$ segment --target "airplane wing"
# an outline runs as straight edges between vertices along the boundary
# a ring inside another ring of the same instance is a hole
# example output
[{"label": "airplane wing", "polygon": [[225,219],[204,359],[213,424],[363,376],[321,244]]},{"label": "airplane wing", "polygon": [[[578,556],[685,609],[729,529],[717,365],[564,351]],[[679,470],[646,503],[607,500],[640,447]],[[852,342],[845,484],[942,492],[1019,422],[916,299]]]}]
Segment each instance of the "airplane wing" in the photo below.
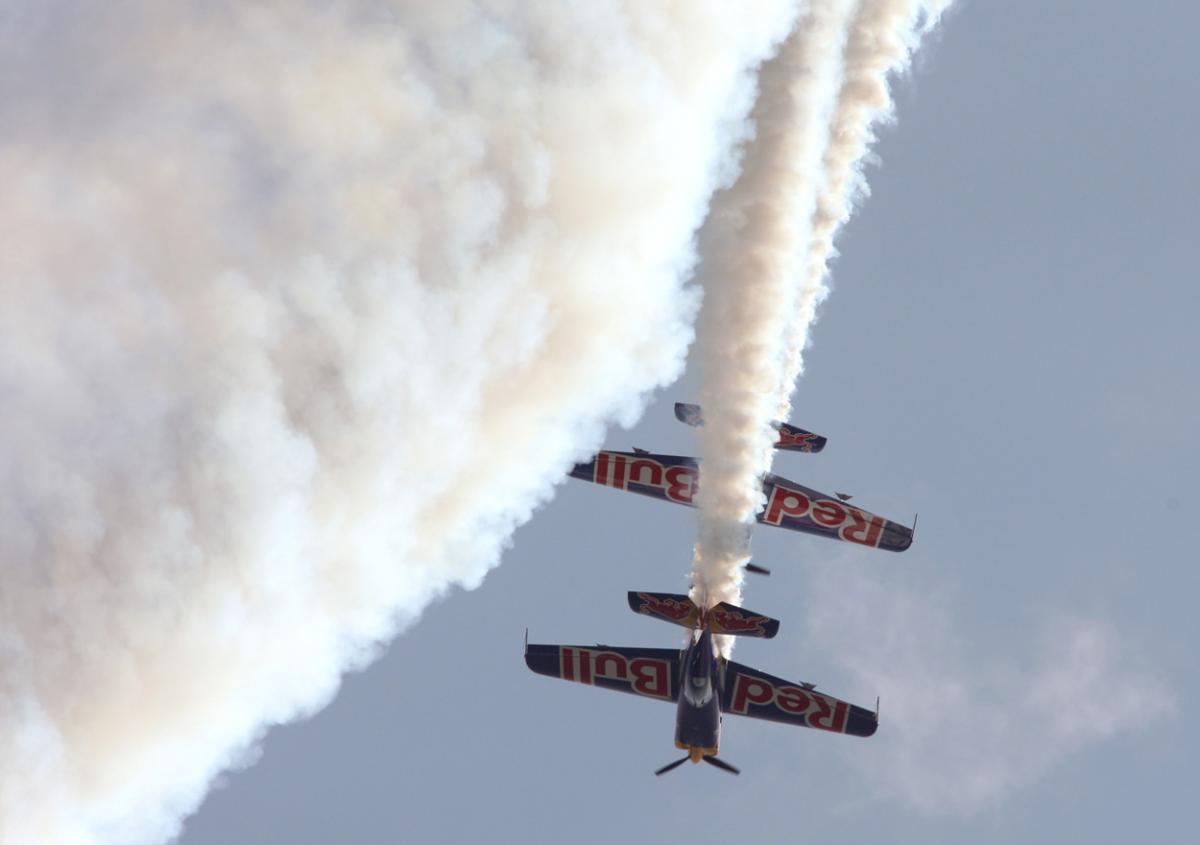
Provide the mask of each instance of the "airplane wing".
[{"label": "airplane wing", "polygon": [[[756,518],[758,522],[862,545],[896,551],[907,550],[914,539],[911,529],[774,474],[767,474],[763,489],[767,504]],[[602,451],[589,462],[577,464],[570,473],[572,477],[693,507],[699,480],[699,464],[693,457],[630,452]]]},{"label": "airplane wing", "polygon": [[904,551],[912,545],[913,533],[911,528],[850,505],[834,496],[822,493],[777,475],[769,474],[765,477],[763,489],[767,504],[757,516],[759,522],[848,542],[894,551]]},{"label": "airplane wing", "polygon": [[[821,451],[827,443],[828,438],[786,423],[773,421],[772,426],[779,432],[779,438],[774,445],[775,449],[810,453],[816,453]],[[703,411],[699,405],[678,402],[673,406],[677,420],[694,427],[704,426]]]},{"label": "airplane wing", "polygon": [[672,702],[676,701],[679,685],[679,673],[680,649],[672,649],[561,645],[553,644],[527,644],[525,654],[526,664],[536,673]]},{"label": "airplane wing", "polygon": [[876,732],[878,724],[876,713],[823,694],[799,684],[786,681],[733,661],[726,661],[721,703],[721,712],[864,737],[872,736]]}]

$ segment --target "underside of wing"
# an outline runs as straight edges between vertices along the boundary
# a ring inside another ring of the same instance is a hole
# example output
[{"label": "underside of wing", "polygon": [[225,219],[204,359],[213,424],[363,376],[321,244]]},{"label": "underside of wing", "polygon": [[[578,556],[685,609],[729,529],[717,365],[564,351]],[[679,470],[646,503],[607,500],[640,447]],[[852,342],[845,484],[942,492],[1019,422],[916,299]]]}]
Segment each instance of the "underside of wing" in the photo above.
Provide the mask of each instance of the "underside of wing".
[{"label": "underside of wing", "polygon": [[680,650],[670,649],[544,644],[530,644],[526,646],[525,659],[530,669],[537,673],[549,676],[666,701],[675,701],[677,697]]},{"label": "underside of wing", "polygon": [[721,704],[721,712],[864,737],[872,736],[878,727],[877,715],[869,710],[817,692],[808,684],[790,682],[729,660],[725,665]]},{"label": "underside of wing", "polygon": [[767,504],[757,517],[759,522],[797,531],[891,551],[904,551],[912,545],[913,529],[850,505],[836,497],[812,489],[780,476],[769,474],[764,481],[764,493]]},{"label": "underside of wing", "polygon": [[[761,523],[866,546],[902,552],[911,546],[913,537],[912,529],[780,476],[769,474],[764,479],[763,491],[767,504],[755,518]],[[700,478],[700,466],[694,457],[636,452],[601,451],[589,462],[577,464],[570,474],[575,478],[688,506],[694,506]]]},{"label": "underside of wing", "polygon": [[577,464],[570,473],[571,477],[688,506],[693,506],[699,475],[698,462],[693,457],[633,452],[601,451],[589,462]]}]

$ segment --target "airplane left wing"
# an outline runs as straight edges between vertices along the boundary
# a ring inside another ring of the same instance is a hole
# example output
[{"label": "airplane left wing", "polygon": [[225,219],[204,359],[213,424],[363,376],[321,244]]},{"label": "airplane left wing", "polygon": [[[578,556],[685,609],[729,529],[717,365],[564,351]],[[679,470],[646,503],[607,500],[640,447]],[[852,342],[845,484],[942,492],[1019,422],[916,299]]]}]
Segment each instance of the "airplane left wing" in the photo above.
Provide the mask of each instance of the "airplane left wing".
[{"label": "airplane left wing", "polygon": [[865,737],[875,734],[878,725],[876,713],[817,692],[808,685],[789,682],[736,662],[727,660],[721,702],[721,712]]},{"label": "airplane left wing", "polygon": [[672,702],[677,699],[680,649],[670,649],[544,644],[528,644],[525,653],[525,660],[531,670],[544,675]]}]

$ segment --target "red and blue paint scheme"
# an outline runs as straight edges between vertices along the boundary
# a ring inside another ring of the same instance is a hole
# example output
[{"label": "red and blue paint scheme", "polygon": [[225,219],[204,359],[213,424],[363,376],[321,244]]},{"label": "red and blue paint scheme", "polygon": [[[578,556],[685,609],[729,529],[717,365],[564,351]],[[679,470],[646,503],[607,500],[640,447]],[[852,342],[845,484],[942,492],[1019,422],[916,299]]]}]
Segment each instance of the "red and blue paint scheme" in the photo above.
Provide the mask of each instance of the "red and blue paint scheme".
[{"label": "red and blue paint scheme", "polygon": [[[908,527],[847,504],[836,497],[822,493],[775,474],[767,474],[762,486],[767,503],[755,518],[761,523],[889,551],[904,551],[912,545],[913,531]],[[694,506],[699,483],[699,465],[696,458],[643,452],[601,451],[591,461],[575,465],[570,475],[575,478],[688,506]]]},{"label": "red and blue paint scheme", "polygon": [[[818,453],[826,446],[827,438],[784,422],[772,422],[772,426],[778,433],[778,439],[773,447],[779,450],[809,453]],[[677,419],[693,427],[699,427],[704,425],[703,411],[699,405],[684,403],[675,403],[674,409]]]},{"label": "red and blue paint scheme", "polygon": [[778,630],[779,622],[769,617],[722,602],[710,608],[703,614],[689,597],[675,594],[648,592],[630,592],[628,596],[629,606],[634,612],[693,629],[706,627],[701,621],[702,616],[707,623],[707,627],[717,634],[773,638]]},{"label": "red and blue paint scheme", "polygon": [[712,637],[718,633],[771,637],[778,629],[778,620],[725,604],[724,619],[712,609],[703,612],[687,596],[661,593],[629,592],[629,605],[634,611],[695,629],[685,649],[626,648],[525,643],[525,660],[530,669],[544,675],[677,703],[675,745],[688,754],[655,772],[660,775],[687,761],[706,762],[736,774],[738,770],[718,758],[722,714],[727,713],[863,737],[874,735],[878,724],[876,713],[815,691],[813,684],[789,682],[719,656]]}]

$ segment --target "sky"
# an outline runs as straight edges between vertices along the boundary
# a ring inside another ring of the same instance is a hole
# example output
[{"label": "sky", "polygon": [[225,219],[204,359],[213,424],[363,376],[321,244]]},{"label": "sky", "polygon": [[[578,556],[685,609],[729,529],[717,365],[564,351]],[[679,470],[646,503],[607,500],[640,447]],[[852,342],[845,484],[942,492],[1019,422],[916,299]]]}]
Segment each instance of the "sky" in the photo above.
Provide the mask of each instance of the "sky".
[{"label": "sky", "polygon": [[[139,219],[114,186],[152,176],[151,207],[168,209],[136,247],[147,268],[201,274],[230,261],[272,280],[257,285],[226,276],[193,324],[156,323],[179,294],[143,301],[132,273],[101,303],[65,282],[43,298],[12,284],[0,391],[23,403],[21,367],[58,389],[57,369],[39,369],[39,315],[77,308],[75,353],[105,390],[66,400],[47,387],[56,423],[130,406],[151,420],[178,409],[157,396],[220,400],[217,434],[250,431],[259,449],[208,451],[163,489],[195,492],[224,469],[235,491],[208,515],[223,527],[227,508],[264,511],[267,546],[234,529],[205,555],[258,563],[230,573],[273,587],[190,620],[188,648],[154,664],[172,684],[141,700],[128,662],[111,662],[114,694],[79,720],[91,748],[121,757],[120,723],[204,725],[202,700],[262,699],[270,719],[320,712],[274,729],[240,758],[186,822],[179,843],[517,839],[529,842],[677,841],[685,836],[918,842],[1195,840],[1191,798],[1196,576],[1188,516],[1197,461],[1192,228],[1196,177],[1190,33],[1199,13],[1181,1],[1142,6],[958,0],[895,88],[896,122],[880,131],[867,197],[845,231],[793,404],[792,422],[830,437],[820,456],[778,455],[774,471],[904,523],[920,513],[914,547],[899,556],[761,528],[754,532],[754,558],[774,574],[746,582],[744,605],[782,620],[777,639],[737,644],[735,659],[868,707],[881,697],[880,732],[866,740],[728,718],[720,751],[743,775],[685,766],[658,780],[651,772],[675,757],[672,708],[536,676],[523,666],[520,641],[659,646],[678,644],[678,631],[628,612],[625,590],[686,590],[696,530],[696,512],[563,479],[545,503],[531,489],[563,456],[581,418],[617,417],[603,444],[689,454],[696,434],[675,421],[670,406],[700,393],[695,355],[679,380],[654,391],[641,419],[626,398],[672,378],[687,341],[691,296],[671,281],[719,159],[716,143],[742,90],[735,70],[780,34],[758,26],[689,30],[706,61],[680,59],[661,80],[688,109],[658,111],[639,56],[597,49],[581,62],[554,52],[554,26],[532,29],[546,60],[590,91],[585,110],[556,90],[538,108],[592,132],[562,133],[577,204],[553,211],[580,228],[557,234],[544,225],[545,162],[530,152],[518,65],[475,87],[450,14],[423,22],[455,34],[417,50],[425,88],[412,98],[376,103],[401,132],[433,101],[456,103],[404,154],[404,178],[429,188],[414,213],[380,190],[378,138],[353,133],[353,150],[325,127],[352,124],[360,102],[338,99],[394,67],[384,38],[340,65],[341,29],[302,30],[319,54],[297,55],[258,22],[252,50],[203,67],[185,42],[162,54],[170,90],[201,95],[216,83],[234,108],[189,114],[174,101],[148,98],[146,133],[127,134],[122,83],[137,76],[139,52],[86,61],[93,27],[78,25],[65,40],[48,12],[0,68],[21,67],[41,46],[49,73],[4,83],[70,109],[36,109],[11,96],[1,164],[22,202],[0,207],[14,237],[0,270],[50,257],[59,281],[124,267],[106,227],[82,243],[30,236],[44,211],[66,236],[79,219]],[[402,324],[403,349],[371,272],[415,245],[413,274],[449,274],[457,308],[485,330],[443,360],[435,342],[446,324]],[[553,354],[610,338],[613,354],[524,383],[522,333],[487,322],[497,312],[537,328],[552,284],[570,291],[571,332],[543,338]],[[19,493],[59,429],[12,414],[0,516],[9,527]],[[298,231],[330,264],[299,268],[313,291],[329,293],[326,276],[363,274],[359,298],[274,302],[274,272],[287,279]],[[280,70],[267,121],[295,129],[279,157],[238,121],[261,106],[239,79],[267,50]],[[62,425],[63,462],[155,464],[160,443],[106,453],[109,434]],[[182,551],[140,589],[124,638],[193,571]],[[279,359],[321,377],[283,385],[290,429],[250,402]],[[489,141],[518,165],[500,189],[479,178],[477,114],[506,129]],[[481,584],[443,594],[442,574],[401,568],[394,584],[362,561],[418,558],[444,546],[449,579]],[[601,155],[657,186],[632,205],[586,164]],[[195,124],[202,168],[190,175],[151,154]],[[189,368],[197,348],[271,351],[243,385],[244,360]],[[65,215],[44,198],[67,177],[96,175]],[[493,224],[549,257],[535,266],[487,240]],[[315,530],[298,517],[310,474],[327,519],[340,530]],[[255,193],[223,194],[225,160],[250,161]],[[281,580],[289,553],[322,550],[312,579]],[[14,588],[25,569],[10,565],[0,598],[11,617],[33,604]],[[108,356],[97,313],[142,354]],[[527,408],[560,404],[576,415],[533,430]],[[654,118],[615,142],[593,131],[633,116]],[[235,661],[237,671],[185,672],[194,656]],[[54,762],[5,775],[5,788],[55,772]],[[413,241],[393,248],[385,221],[400,213]],[[328,74],[328,89],[287,86],[311,67]],[[91,538],[87,521],[66,525],[67,552]],[[250,632],[254,647],[222,652],[232,628]],[[259,467],[289,467],[281,487],[260,484]],[[214,246],[192,222],[228,218]],[[465,501],[489,516],[480,532],[455,508]],[[491,382],[476,364],[500,353],[505,371]],[[651,324],[667,339],[655,346],[629,342]],[[322,709],[346,660],[360,666]],[[379,484],[376,469],[398,466],[403,484]],[[136,516],[146,501],[123,492],[115,501]],[[473,408],[468,392],[478,382],[492,402]],[[519,195],[521,209],[473,201]],[[405,360],[426,362],[422,379],[406,375]],[[348,624],[328,607],[362,609]],[[116,552],[142,551],[134,532]],[[104,380],[133,366],[137,379]],[[170,754],[144,770],[170,770]],[[42,150],[45,126],[61,133]]]},{"label": "sky", "polygon": [[[775,641],[738,643],[737,659],[865,705],[882,697],[880,732],[866,741],[729,718],[724,725],[721,756],[743,769],[739,779],[690,765],[658,780],[650,772],[674,757],[671,708],[534,676],[519,657],[526,626],[532,641],[666,646],[677,633],[627,612],[625,589],[683,590],[695,528],[694,512],[570,481],[516,533],[500,564],[475,591],[456,591],[432,607],[366,671],[348,676],[337,698],[312,720],[272,730],[252,765],[226,776],[186,827],[180,843],[464,840],[481,837],[538,842],[676,841],[699,829],[704,837],[898,842],[1191,841],[1200,832],[1189,806],[1198,738],[1193,721],[1196,574],[1189,511],[1194,505],[1197,334],[1192,236],[1197,168],[1190,141],[1197,119],[1188,88],[1196,11],[1185,3],[1071,5],[964,1],[954,8],[896,90],[898,122],[884,129],[869,176],[871,194],[840,238],[831,298],[822,307],[794,401],[793,422],[831,438],[823,454],[777,456],[774,471],[823,490],[849,490],[863,506],[903,522],[920,512],[915,544],[902,555],[843,548],[822,540],[757,529],[754,558],[775,574],[746,583],[744,604],[783,620]],[[694,434],[674,421],[670,403],[694,397],[698,375],[692,370],[660,392],[634,429],[611,428],[605,446],[688,453]]]}]

